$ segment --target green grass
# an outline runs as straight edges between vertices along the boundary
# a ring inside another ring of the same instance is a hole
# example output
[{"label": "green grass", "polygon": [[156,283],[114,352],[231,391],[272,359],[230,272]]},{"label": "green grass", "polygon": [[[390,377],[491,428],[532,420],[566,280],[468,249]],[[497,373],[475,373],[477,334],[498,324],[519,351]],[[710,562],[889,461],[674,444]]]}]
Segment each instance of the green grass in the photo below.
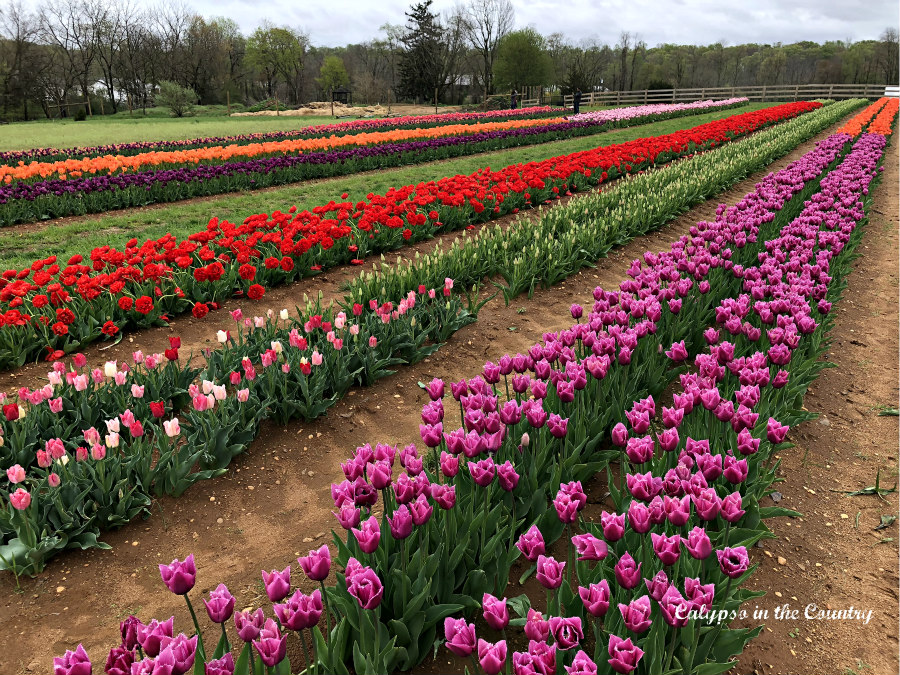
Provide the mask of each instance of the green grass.
[{"label": "green grass", "polygon": [[46,120],[16,123],[0,126],[0,151],[8,151],[44,147],[68,148],[132,142],[187,139],[214,136],[226,136],[296,129],[319,124],[327,124],[344,121],[351,118],[336,119],[329,116],[277,117],[249,117],[201,116],[178,118],[128,116],[120,113],[114,116],[96,117],[80,122],[69,120]]},{"label": "green grass", "polygon": [[233,193],[212,199],[190,203],[178,203],[150,209],[126,211],[120,214],[84,218],[36,229],[25,226],[14,226],[0,230],[0,269],[23,268],[37,258],[55,254],[64,262],[75,253],[88,254],[92,248],[108,244],[120,249],[131,236],[141,240],[159,237],[170,232],[180,239],[203,228],[211,217],[216,216],[237,223],[254,214],[278,210],[285,211],[295,204],[302,211],[340,198],[345,191],[353,201],[364,200],[368,193],[382,194],[390,188],[457,175],[467,175],[487,166],[497,169],[516,163],[536,161],[583,150],[677,131],[733,115],[777,104],[753,104],[742,108],[680,118],[611,132],[598,136],[590,136],[436,162],[427,165],[411,166],[370,173],[295,184],[264,192]]}]

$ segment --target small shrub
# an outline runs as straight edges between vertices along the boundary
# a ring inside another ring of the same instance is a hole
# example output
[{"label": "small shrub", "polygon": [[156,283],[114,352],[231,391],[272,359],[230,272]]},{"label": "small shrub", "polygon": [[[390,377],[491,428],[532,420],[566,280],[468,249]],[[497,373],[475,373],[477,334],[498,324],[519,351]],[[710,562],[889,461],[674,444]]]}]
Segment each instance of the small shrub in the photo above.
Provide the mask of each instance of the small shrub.
[{"label": "small shrub", "polygon": [[175,117],[182,117],[191,113],[197,100],[197,96],[193,89],[181,86],[175,82],[169,81],[164,81],[160,83],[160,91],[154,98],[155,105],[165,107],[169,109]]},{"label": "small shrub", "polygon": [[86,121],[87,114],[84,108],[78,108],[75,112],[73,118],[75,122],[82,121]]}]

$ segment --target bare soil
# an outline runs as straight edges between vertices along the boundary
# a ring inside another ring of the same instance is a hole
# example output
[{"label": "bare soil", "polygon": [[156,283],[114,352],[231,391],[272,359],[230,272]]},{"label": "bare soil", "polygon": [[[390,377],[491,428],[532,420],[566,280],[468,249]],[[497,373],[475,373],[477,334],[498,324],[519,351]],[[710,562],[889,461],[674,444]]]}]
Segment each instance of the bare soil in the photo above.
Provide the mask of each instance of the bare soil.
[{"label": "bare soil", "polygon": [[[590,304],[594,286],[614,287],[623,279],[627,264],[645,250],[662,250],[698,220],[713,219],[718,202],[737,202],[767,171],[779,169],[811,148],[811,141],[714,200],[702,204],[655,233],[636,240],[558,286],[505,306],[496,298],[483,309],[480,321],[456,333],[436,355],[364,389],[354,390],[317,422],[266,426],[247,454],[236,458],[226,476],[199,484],[178,499],[161,499],[150,517],[104,536],[112,551],[70,552],[51,561],[42,576],[24,580],[19,593],[7,574],[0,579],[0,673],[48,673],[52,657],[82,642],[97,664],[104,662],[107,649],[118,643],[118,622],[132,612],[146,620],[176,615],[176,629],[189,631],[190,619],[183,602],[164,588],[156,565],[195,553],[199,570],[195,601],[223,581],[237,597],[239,609],[267,605],[258,570],[283,568],[298,556],[329,540],[332,526],[330,484],[343,478],[338,464],[364,442],[418,443],[419,411],[427,398],[415,383],[437,377],[453,380],[476,375],[485,361],[527,349],[545,333],[571,325],[570,304]],[[837,672],[856,658],[886,667],[867,672],[896,672],[886,648],[896,651],[897,526],[872,534],[880,513],[896,512],[896,493],[885,504],[874,497],[843,497],[827,489],[856,489],[873,483],[875,471],[882,463],[894,472],[883,482],[893,484],[897,454],[897,418],[876,417],[869,407],[878,404],[897,405],[897,199],[884,201],[897,182],[897,157],[892,154],[885,182],[876,195],[882,221],[872,220],[860,261],[835,329],[835,360],[845,367],[826,371],[806,403],[810,409],[826,411],[831,427],[814,422],[800,430],[800,446],[784,454],[784,505],[804,513],[803,521],[777,521],[772,526],[782,539],[766,542],[767,550],[788,560],[777,569],[761,549],[754,556],[767,562],[751,582],[751,587],[798,597],[795,605],[821,599],[838,608],[845,599],[880,611],[866,629],[837,622],[819,622],[795,641],[786,622],[766,622],[770,629],[747,652],[736,672],[751,672],[756,661],[773,665],[762,672]],[[205,320],[179,319],[172,328],[140,332],[109,351],[86,350],[91,361],[125,357],[133,350],[160,351],[171,333],[181,335],[187,348],[212,347],[215,330],[225,323],[226,313]],[[260,310],[300,303],[303,293],[336,292],[336,283],[359,272],[352,267],[267,293]],[[26,368],[2,378],[2,389],[34,381],[47,369]],[[295,578],[298,587],[311,592],[310,582]],[[851,338],[867,345],[855,355]],[[858,530],[853,527],[856,510],[863,511]],[[449,672],[439,664],[442,653],[430,672]],[[895,541],[869,546],[883,536]],[[804,465],[804,444],[811,449]]]}]

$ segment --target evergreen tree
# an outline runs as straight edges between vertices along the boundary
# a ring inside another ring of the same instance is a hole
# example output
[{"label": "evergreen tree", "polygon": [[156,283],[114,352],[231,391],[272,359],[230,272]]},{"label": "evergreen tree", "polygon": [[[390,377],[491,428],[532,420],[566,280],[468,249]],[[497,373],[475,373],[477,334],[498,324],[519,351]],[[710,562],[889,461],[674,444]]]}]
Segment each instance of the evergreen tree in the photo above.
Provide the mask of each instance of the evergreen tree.
[{"label": "evergreen tree", "polygon": [[407,25],[402,41],[404,46],[399,65],[400,84],[399,82],[399,96],[425,100],[432,100],[436,88],[441,88],[441,29],[437,15],[430,10],[433,0],[425,0],[412,6],[409,12],[405,13],[407,17]]}]

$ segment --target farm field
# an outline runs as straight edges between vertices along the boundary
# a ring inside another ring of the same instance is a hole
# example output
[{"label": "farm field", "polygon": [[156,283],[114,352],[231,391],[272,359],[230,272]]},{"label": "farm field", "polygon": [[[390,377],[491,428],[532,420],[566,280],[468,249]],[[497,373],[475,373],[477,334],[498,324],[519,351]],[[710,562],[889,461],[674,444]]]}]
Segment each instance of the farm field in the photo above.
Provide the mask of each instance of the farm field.
[{"label": "farm field", "polygon": [[[888,515],[897,511],[898,290],[897,99],[758,104],[728,101],[715,113],[657,106],[556,119],[552,110],[508,119],[406,120],[397,127],[410,135],[467,138],[481,125],[554,130],[520,147],[471,146],[472,153],[227,194],[0,228],[0,358],[2,457],[0,672],[44,673],[55,656],[66,674],[89,657],[95,671],[175,663],[172,671],[261,673],[668,672],[896,672],[897,544]],[[872,608],[868,620],[782,621],[774,611],[787,603],[793,609]],[[203,132],[107,137],[102,142],[162,141],[211,135]],[[297,128],[242,123],[255,134]]]}]

